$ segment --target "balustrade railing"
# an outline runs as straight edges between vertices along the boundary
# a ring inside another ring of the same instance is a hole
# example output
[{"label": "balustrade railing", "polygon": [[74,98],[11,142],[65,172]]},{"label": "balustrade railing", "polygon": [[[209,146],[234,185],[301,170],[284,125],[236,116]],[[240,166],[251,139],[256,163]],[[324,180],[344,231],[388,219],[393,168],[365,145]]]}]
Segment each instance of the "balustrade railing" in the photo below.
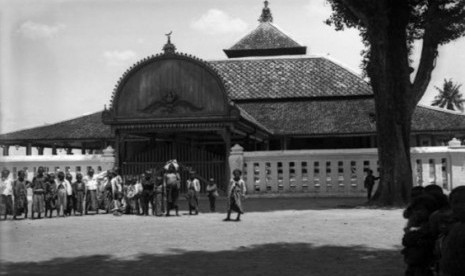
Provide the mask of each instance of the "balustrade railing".
[{"label": "balustrade railing", "polygon": [[[365,196],[364,180],[368,169],[372,170],[375,176],[379,176],[379,167],[377,149],[310,150],[265,151],[255,152],[241,152],[240,146],[236,146],[232,149],[230,161],[231,169],[242,167],[243,175],[249,193],[308,193],[317,196]],[[412,177],[414,185],[420,185],[437,184],[447,191],[458,185],[465,185],[465,147],[448,147],[431,147],[411,148]],[[374,188],[376,191],[378,181]]]}]

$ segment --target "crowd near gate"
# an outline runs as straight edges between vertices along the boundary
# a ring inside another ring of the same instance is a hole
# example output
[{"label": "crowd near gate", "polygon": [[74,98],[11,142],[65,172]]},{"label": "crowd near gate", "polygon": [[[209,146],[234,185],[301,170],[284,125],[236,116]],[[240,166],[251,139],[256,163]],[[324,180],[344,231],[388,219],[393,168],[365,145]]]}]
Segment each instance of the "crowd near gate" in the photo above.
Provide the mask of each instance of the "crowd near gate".
[{"label": "crowd near gate", "polygon": [[191,145],[188,143],[181,143],[168,142],[164,143],[157,143],[157,145],[142,151],[129,158],[121,163],[121,167],[124,178],[140,178],[141,174],[149,171],[154,175],[159,175],[167,161],[175,159],[180,166],[181,186],[181,192],[187,192],[186,181],[191,170],[195,172],[201,183],[201,193],[205,192],[206,185],[210,178],[214,178],[219,188],[224,191],[226,188],[227,182],[225,178],[226,160],[224,152],[225,152],[224,146]]}]

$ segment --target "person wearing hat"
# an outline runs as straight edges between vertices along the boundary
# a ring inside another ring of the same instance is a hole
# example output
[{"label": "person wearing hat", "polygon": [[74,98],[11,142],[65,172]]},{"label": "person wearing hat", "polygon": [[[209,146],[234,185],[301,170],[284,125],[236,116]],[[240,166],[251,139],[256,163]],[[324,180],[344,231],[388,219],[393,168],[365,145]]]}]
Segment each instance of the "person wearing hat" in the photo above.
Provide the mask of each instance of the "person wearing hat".
[{"label": "person wearing hat", "polygon": [[216,198],[219,196],[217,186],[215,182],[214,178],[210,178],[209,181],[209,182],[206,188],[207,194],[209,200],[210,210],[211,212],[215,212],[216,206]]},{"label": "person wearing hat", "polygon": [[193,215],[192,214],[193,211],[196,216],[198,213],[198,194],[200,191],[200,184],[199,180],[195,177],[195,171],[190,171],[189,175],[189,179],[187,181],[187,187],[188,191],[187,195],[189,211],[189,215]]}]

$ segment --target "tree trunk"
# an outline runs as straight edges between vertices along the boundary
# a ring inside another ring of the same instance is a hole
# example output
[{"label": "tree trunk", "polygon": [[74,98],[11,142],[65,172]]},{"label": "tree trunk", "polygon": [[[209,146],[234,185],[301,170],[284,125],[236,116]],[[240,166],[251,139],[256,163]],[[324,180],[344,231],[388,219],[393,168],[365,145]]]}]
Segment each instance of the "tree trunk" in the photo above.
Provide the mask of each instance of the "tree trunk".
[{"label": "tree trunk", "polygon": [[380,175],[380,183],[379,188],[373,197],[370,203],[374,205],[389,206],[402,206],[408,202],[410,190],[412,186],[412,174],[410,158],[410,140],[411,120],[414,109],[411,104],[411,96],[410,75],[408,57],[408,48],[406,42],[406,25],[409,19],[404,6],[407,1],[399,0],[396,5],[385,4],[389,7],[383,15],[372,19],[368,33],[370,44],[370,59],[367,70],[375,96],[376,118]]}]

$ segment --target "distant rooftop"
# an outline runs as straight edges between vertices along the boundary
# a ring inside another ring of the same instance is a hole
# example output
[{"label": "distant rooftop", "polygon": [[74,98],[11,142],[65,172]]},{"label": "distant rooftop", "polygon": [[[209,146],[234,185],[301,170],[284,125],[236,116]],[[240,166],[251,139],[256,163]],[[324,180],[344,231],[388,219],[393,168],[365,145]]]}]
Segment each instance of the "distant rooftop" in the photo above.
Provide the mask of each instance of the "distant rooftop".
[{"label": "distant rooftop", "polygon": [[229,58],[245,57],[252,56],[265,56],[288,55],[299,55],[306,54],[306,47],[301,45],[292,39],[275,25],[273,23],[273,18],[271,14],[271,11],[268,7],[268,1],[265,1],[265,6],[259,19],[260,25],[251,32],[241,39],[229,49],[225,49],[224,51]]}]

